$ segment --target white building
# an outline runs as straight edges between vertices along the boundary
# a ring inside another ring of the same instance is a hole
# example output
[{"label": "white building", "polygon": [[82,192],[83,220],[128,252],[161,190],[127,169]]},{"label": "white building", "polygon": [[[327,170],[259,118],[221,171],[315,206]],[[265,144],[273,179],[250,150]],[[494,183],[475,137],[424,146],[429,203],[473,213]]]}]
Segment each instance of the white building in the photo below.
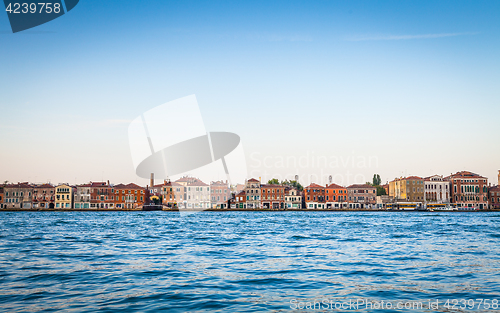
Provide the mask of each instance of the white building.
[{"label": "white building", "polygon": [[450,181],[444,180],[443,176],[438,175],[434,175],[424,179],[424,188],[425,192],[424,195],[426,203],[450,203],[450,194],[451,186]]},{"label": "white building", "polygon": [[210,186],[198,179],[193,177],[189,177],[185,176],[176,181],[177,185],[178,184],[182,186],[176,186],[174,191],[175,193],[175,198],[179,198],[177,203],[180,208],[191,209],[209,209],[211,205],[210,202]]},{"label": "white building", "polygon": [[85,185],[80,185],[76,187],[76,191],[74,199],[74,208],[77,209],[86,209],[90,208],[91,190],[91,184],[83,184]]},{"label": "white building", "polygon": [[295,188],[291,188],[285,191],[285,207],[288,209],[301,209],[302,207],[302,196],[301,196],[299,191]]},{"label": "white building", "polygon": [[200,209],[207,209],[211,207],[210,196],[210,186],[199,180],[197,180],[187,184],[187,208]]}]

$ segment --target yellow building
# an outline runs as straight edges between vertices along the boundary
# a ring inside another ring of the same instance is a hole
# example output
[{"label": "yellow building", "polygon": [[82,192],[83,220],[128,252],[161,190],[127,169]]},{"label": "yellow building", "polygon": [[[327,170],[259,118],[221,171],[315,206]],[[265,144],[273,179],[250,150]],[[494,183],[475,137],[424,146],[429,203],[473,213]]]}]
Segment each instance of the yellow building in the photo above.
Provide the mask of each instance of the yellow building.
[{"label": "yellow building", "polygon": [[389,196],[393,197],[397,201],[420,202],[424,201],[425,192],[424,179],[420,177],[414,176],[402,178],[397,178],[393,181],[389,182]]},{"label": "yellow building", "polygon": [[73,187],[70,186],[65,184],[63,184],[56,187],[55,196],[55,208],[58,209],[69,209],[73,208],[73,200],[74,192]]}]

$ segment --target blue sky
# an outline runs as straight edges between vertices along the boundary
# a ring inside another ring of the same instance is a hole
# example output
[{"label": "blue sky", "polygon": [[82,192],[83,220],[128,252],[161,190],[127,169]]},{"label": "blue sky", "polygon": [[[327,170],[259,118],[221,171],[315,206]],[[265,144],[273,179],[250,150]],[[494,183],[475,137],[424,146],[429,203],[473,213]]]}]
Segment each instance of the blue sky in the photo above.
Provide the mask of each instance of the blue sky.
[{"label": "blue sky", "polygon": [[[128,123],[143,112],[165,102],[192,94],[197,96],[207,130],[235,132],[241,136],[251,175],[262,177],[296,175],[323,183],[326,176],[338,174],[338,183],[352,183],[347,174],[358,175],[358,180],[370,179],[373,173],[380,173],[384,181],[406,174],[424,176],[470,170],[486,176],[495,184],[500,148],[498,142],[500,107],[500,2],[420,1],[250,1],[81,1],[71,12],[52,22],[12,35],[6,14],[0,14],[0,107],[1,180],[14,181],[84,182],[90,180],[110,179],[115,182],[145,182],[135,176],[130,156],[127,135]],[[352,165],[292,168],[279,162],[284,158],[313,158],[318,156],[346,160],[377,159],[370,166]]]}]

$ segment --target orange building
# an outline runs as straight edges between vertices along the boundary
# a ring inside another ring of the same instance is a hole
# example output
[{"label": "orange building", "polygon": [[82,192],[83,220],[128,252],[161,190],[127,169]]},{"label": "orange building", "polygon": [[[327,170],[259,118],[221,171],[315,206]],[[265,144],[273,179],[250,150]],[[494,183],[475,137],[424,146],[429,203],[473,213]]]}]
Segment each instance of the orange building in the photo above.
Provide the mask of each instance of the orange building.
[{"label": "orange building", "polygon": [[139,186],[133,183],[125,185],[121,184],[114,186],[114,200],[115,208],[120,209],[134,209],[144,204],[145,188]]},{"label": "orange building", "polygon": [[169,207],[177,207],[177,203],[182,200],[182,195],[184,191],[184,186],[180,184],[175,182],[165,181],[162,187],[161,188],[162,202],[163,204],[168,206]]},{"label": "orange building", "polygon": [[326,208],[336,208],[347,207],[347,202],[348,204],[347,197],[348,193],[347,192],[347,188],[332,183],[332,184],[326,186],[325,191],[325,196]]}]

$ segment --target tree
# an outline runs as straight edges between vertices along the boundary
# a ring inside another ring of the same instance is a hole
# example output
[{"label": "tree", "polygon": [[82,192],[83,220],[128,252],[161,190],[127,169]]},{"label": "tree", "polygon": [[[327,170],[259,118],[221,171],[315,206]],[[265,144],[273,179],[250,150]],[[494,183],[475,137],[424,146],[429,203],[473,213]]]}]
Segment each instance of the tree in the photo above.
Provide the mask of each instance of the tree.
[{"label": "tree", "polygon": [[280,182],[278,179],[274,178],[270,180],[269,179],[268,184],[275,185],[277,185],[288,186],[296,188],[300,191],[303,191],[303,187],[301,184],[294,180],[290,181],[286,180],[284,180]]},{"label": "tree", "polygon": [[274,178],[270,180],[269,179],[268,184],[275,185],[280,185],[280,183],[278,179]]},{"label": "tree", "polygon": [[379,174],[374,174],[373,177],[373,186],[380,186],[381,182],[381,179]]},{"label": "tree", "polygon": [[299,190],[300,191],[304,190],[303,189],[303,186],[301,184],[294,180],[290,181],[286,180],[284,181],[282,181],[282,185],[285,185],[293,187]]},{"label": "tree", "polygon": [[377,190],[377,196],[386,195],[386,191],[384,187],[380,186],[376,186]]}]

